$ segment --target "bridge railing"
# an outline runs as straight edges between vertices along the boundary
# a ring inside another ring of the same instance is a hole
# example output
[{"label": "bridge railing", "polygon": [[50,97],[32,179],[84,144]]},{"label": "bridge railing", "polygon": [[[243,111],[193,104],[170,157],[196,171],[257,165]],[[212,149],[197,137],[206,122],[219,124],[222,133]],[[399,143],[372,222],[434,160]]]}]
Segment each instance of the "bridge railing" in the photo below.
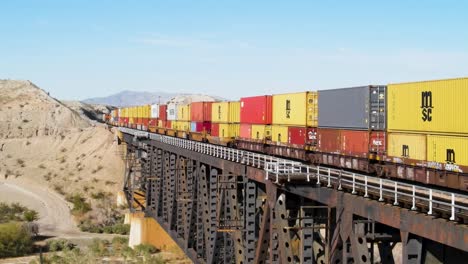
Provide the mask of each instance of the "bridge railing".
[{"label": "bridge railing", "polygon": [[420,211],[432,216],[434,211],[450,215],[449,219],[455,221],[457,215],[468,216],[468,195],[440,190],[428,187],[385,179],[328,167],[311,165],[258,153],[205,143],[126,128],[118,128],[121,132],[132,135],[136,138],[146,138],[223,159],[263,169],[267,180],[272,180],[279,185],[285,182],[295,181],[310,182],[317,187],[335,188],[341,191],[348,191],[353,194],[381,201],[393,202],[397,207],[400,203],[411,204],[410,209]]}]

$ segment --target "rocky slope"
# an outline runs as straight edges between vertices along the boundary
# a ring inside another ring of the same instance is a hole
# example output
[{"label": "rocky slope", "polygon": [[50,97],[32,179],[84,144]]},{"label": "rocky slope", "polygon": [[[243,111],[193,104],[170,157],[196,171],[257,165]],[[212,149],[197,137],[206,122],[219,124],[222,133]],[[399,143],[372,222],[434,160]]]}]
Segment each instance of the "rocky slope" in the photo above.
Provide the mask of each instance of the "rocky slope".
[{"label": "rocky slope", "polygon": [[105,217],[106,210],[99,210],[97,201],[92,199],[93,194],[101,192],[114,195],[122,188],[124,165],[120,155],[121,150],[114,140],[114,133],[104,125],[91,122],[81,117],[79,113],[57,100],[48,96],[48,94],[29,81],[20,81],[0,80],[0,184],[16,185],[24,189],[33,186],[39,186],[64,197],[70,194],[80,193],[84,197],[92,204],[94,210],[90,214],[93,219],[98,220]]}]

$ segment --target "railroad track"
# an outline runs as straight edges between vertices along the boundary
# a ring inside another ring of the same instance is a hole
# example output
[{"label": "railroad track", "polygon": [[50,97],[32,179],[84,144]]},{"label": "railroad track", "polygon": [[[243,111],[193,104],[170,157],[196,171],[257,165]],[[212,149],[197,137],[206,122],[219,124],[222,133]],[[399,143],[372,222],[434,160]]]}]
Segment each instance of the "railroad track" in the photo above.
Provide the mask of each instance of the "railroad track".
[{"label": "railroad track", "polygon": [[309,165],[304,163],[253,152],[204,143],[147,132],[119,127],[120,132],[132,135],[136,138],[146,138],[215,157],[240,163],[265,170],[265,179],[273,181],[277,184],[283,185],[289,182],[304,184],[309,184],[313,187],[331,188],[386,203],[442,218],[466,224],[468,220],[468,195],[448,191],[435,188],[406,183],[396,180],[390,180],[329,167]]}]

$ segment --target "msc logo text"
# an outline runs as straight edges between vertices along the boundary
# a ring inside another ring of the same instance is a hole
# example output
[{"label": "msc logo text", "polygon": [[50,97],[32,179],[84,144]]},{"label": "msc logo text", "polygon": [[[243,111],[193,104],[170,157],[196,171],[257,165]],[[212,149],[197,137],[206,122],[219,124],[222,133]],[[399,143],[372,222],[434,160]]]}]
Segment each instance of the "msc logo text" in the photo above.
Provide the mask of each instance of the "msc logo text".
[{"label": "msc logo text", "polygon": [[430,91],[423,91],[421,94],[421,102],[422,116],[422,120],[425,122],[431,122],[432,120],[432,111],[434,107],[433,108],[432,101],[432,92]]}]

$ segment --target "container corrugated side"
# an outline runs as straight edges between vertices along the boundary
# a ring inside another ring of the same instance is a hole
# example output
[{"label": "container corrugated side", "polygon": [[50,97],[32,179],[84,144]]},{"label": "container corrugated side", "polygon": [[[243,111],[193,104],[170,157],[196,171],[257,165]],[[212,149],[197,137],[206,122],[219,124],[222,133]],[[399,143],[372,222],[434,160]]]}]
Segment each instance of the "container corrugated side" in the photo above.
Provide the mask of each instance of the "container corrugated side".
[{"label": "container corrugated side", "polygon": [[167,106],[167,120],[174,121],[176,121],[178,117],[178,109],[177,104],[173,103],[169,103]]},{"label": "container corrugated side", "polygon": [[319,111],[318,122],[318,126],[324,128],[333,128],[363,130],[386,130],[386,86],[363,86],[357,87],[329,90],[323,90],[319,91],[318,107]]},{"label": "container corrugated side", "polygon": [[240,121],[240,102],[236,101],[231,101],[233,102],[229,102],[229,113],[228,122],[231,123],[239,123]]},{"label": "container corrugated side", "polygon": [[396,84],[388,85],[388,130],[393,131],[412,131],[447,134],[468,134],[468,113],[467,109],[468,95],[468,78],[455,79]]},{"label": "container corrugated side", "polygon": [[427,135],[427,154],[428,166],[432,168],[444,169],[452,171],[456,171],[465,173],[468,171],[462,171],[459,166],[468,166],[468,137],[456,136],[432,135]]},{"label": "container corrugated side", "polygon": [[272,118],[272,96],[268,95],[261,96],[249,97],[241,98],[240,105],[241,109],[240,114],[240,123],[257,124],[265,124],[267,125],[271,124]]},{"label": "container corrugated side", "polygon": [[159,105],[159,119],[161,120],[165,120],[163,121],[167,120],[167,105]]},{"label": "container corrugated side", "polygon": [[258,140],[262,140],[266,139],[271,140],[271,126],[267,125],[252,125],[251,130],[251,139]]},{"label": "container corrugated side", "polygon": [[235,138],[239,136],[240,134],[240,126],[239,124],[219,123],[215,125],[219,126],[218,127],[218,137],[227,138]]},{"label": "container corrugated side", "polygon": [[273,95],[273,112],[272,123],[276,125],[307,126],[312,127],[317,126],[318,112],[317,92],[301,92],[299,93],[294,93]]},{"label": "container corrugated side", "polygon": [[159,112],[160,106],[158,104],[154,104],[152,105],[151,106],[151,110],[150,117],[153,118],[159,118]]},{"label": "container corrugated side", "polygon": [[228,123],[229,121],[229,102],[216,102],[212,104],[212,110],[211,108],[212,114],[212,122],[223,123]]},{"label": "container corrugated side", "polygon": [[271,128],[271,141],[275,142],[284,143],[289,143],[288,126],[274,125],[272,125]]},{"label": "container corrugated side", "polygon": [[190,120],[193,121],[198,122],[202,122],[211,121],[212,111],[212,102],[192,102],[190,106]]},{"label": "container corrugated side", "polygon": [[185,105],[178,105],[177,108],[177,121],[191,121],[190,106],[189,104]]},{"label": "container corrugated side", "polygon": [[251,138],[252,130],[252,125],[250,124],[240,124],[240,138],[249,139]]},{"label": "container corrugated side", "polygon": [[[422,161],[426,161],[426,155],[427,151],[426,146],[426,135],[422,134],[393,133],[388,132],[387,137],[387,152],[388,156],[399,158],[402,162],[404,158],[405,159],[417,160]],[[399,162],[399,159],[394,161]]]}]

